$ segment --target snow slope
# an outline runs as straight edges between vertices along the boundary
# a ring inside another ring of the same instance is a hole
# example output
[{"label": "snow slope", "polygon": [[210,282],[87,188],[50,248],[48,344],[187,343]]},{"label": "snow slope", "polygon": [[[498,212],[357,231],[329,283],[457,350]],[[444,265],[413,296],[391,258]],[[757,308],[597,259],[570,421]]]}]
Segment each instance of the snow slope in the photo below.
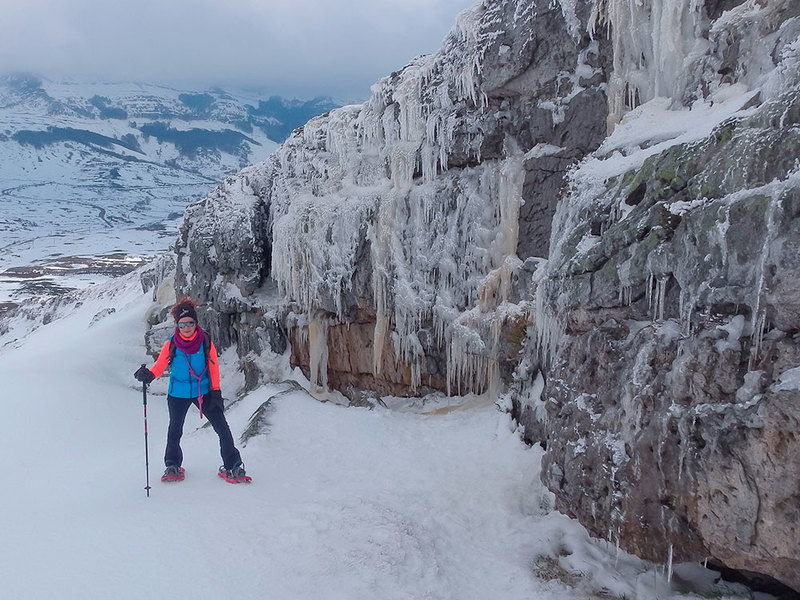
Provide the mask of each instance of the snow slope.
[{"label": "snow slope", "polygon": [[[130,375],[145,358],[142,336],[144,315],[150,304],[134,273],[85,291],[82,301],[45,326],[19,322],[14,332],[0,336],[0,368],[5,410],[0,425],[0,449],[8,464],[0,522],[0,588],[3,598],[48,599],[270,598],[279,599],[528,599],[697,597],[670,592],[662,571],[590,539],[578,524],[550,510],[551,497],[539,483],[540,450],[523,445],[507,414],[475,397],[437,411],[435,402],[387,400],[390,409],[346,408],[314,400],[301,390],[275,396],[268,431],[241,449],[254,483],[232,487],[215,476],[219,461],[217,441],[193,409],[188,416],[184,439],[186,481],[168,485],[158,482],[167,422],[163,378],[153,384],[148,405],[151,495],[146,498],[141,390]],[[227,411],[236,438],[259,405],[288,385],[274,383],[249,394]],[[223,356],[223,390],[229,398],[242,379]],[[742,597],[742,589],[715,586],[717,597]]]}]

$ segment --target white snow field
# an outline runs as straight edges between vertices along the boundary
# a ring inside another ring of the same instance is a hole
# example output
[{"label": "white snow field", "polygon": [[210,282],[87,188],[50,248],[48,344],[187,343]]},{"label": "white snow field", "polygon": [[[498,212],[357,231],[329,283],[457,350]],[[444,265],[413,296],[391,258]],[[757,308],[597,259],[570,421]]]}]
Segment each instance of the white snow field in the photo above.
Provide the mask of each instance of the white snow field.
[{"label": "white snow field", "polygon": [[[0,514],[0,598],[28,600],[157,599],[311,599],[320,600],[469,599],[698,598],[675,590],[680,577],[667,584],[665,567],[646,564],[601,541],[591,540],[581,525],[551,510],[552,498],[539,482],[540,449],[525,447],[509,416],[489,400],[479,398],[449,399],[446,404],[386,400],[391,409],[348,408],[318,401],[298,389],[274,398],[267,432],[241,448],[253,484],[229,485],[215,475],[220,462],[215,433],[203,428],[195,408],[188,414],[183,445],[187,475],[183,483],[163,484],[159,481],[167,422],[163,378],[154,383],[148,401],[151,494],[146,497],[142,391],[131,374],[146,358],[143,341],[144,315],[150,304],[135,273],[85,291],[83,299],[47,325],[21,321],[0,337],[0,374],[3,414],[0,420],[0,449],[6,463]],[[226,411],[237,440],[253,412],[271,396],[289,387],[285,383],[262,386]],[[675,573],[709,579],[704,592],[723,598],[753,597],[742,587],[710,584],[713,573],[680,564]],[[228,352],[223,359],[223,393],[232,399],[239,377]]]}]

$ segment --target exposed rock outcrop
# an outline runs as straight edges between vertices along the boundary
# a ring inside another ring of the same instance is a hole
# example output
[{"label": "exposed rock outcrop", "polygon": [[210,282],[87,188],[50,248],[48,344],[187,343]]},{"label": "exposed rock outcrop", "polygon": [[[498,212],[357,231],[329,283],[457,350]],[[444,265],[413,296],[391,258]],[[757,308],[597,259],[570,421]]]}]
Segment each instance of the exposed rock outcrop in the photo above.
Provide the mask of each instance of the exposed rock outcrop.
[{"label": "exposed rock outcrop", "polygon": [[[767,1],[758,6],[746,2],[710,25],[709,50],[690,71],[705,76],[708,93],[734,84],[745,92],[737,102],[750,107],[705,134],[696,132],[687,143],[654,138],[598,155],[574,174],[569,202],[556,212],[551,258],[537,290],[542,319],[554,346],[529,348],[527,378],[543,372],[546,384],[521,384],[515,407],[530,436],[548,444],[543,466],[545,483],[556,493],[558,506],[601,536],[618,540],[624,549],[658,562],[710,559],[736,569],[767,574],[800,591],[800,428],[800,337],[800,220],[800,92],[797,55],[800,5]],[[755,46],[754,54],[773,57],[772,69],[745,54]],[[610,174],[605,181],[591,180],[593,171]],[[635,166],[613,171],[613,160]]]}]

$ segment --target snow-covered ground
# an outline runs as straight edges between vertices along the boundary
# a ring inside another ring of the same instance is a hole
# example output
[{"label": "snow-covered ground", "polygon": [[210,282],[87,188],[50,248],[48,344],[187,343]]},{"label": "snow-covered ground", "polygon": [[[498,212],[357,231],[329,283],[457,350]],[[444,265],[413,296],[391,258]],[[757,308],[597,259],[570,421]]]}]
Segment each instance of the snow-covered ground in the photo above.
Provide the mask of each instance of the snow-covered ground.
[{"label": "snow-covered ground", "polygon": [[[274,396],[288,387],[285,383],[267,385],[247,395],[226,412],[237,439],[255,410],[273,395],[267,431],[241,448],[253,484],[232,486],[215,476],[219,461],[217,440],[193,408],[188,416],[183,445],[187,478],[177,485],[159,482],[167,420],[163,378],[152,385],[148,406],[151,495],[146,497],[142,392],[131,374],[146,358],[143,343],[144,315],[150,304],[135,273],[85,291],[82,302],[60,310],[62,317],[35,328],[35,321],[18,322],[0,338],[0,368],[4,413],[0,423],[0,448],[7,464],[0,516],[0,595],[29,600],[264,598],[283,599],[469,599],[698,598],[669,588],[665,566],[648,565],[588,536],[580,525],[551,510],[552,498],[539,482],[540,449],[525,447],[509,416],[490,400],[466,399],[445,404],[391,401],[388,408],[348,408],[314,400],[301,389]],[[231,398],[242,380],[229,351],[223,358],[223,392]],[[709,578],[714,574],[691,565],[679,565],[671,587],[677,588],[682,577]],[[743,588],[717,585],[702,590],[719,598],[752,597]]]}]

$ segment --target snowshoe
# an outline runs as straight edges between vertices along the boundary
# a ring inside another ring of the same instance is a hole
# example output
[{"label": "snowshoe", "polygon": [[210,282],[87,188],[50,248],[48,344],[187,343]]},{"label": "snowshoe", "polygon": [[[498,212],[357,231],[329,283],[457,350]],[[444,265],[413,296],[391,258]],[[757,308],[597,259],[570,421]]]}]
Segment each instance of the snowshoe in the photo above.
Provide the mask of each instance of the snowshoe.
[{"label": "snowshoe", "polygon": [[161,478],[161,481],[167,483],[183,481],[185,477],[185,469],[183,468],[172,465],[167,467],[164,473]]},{"label": "snowshoe", "polygon": [[246,475],[244,465],[240,463],[231,469],[227,469],[223,466],[221,466],[218,472],[219,477],[223,478],[227,483],[250,483],[253,479]]}]

